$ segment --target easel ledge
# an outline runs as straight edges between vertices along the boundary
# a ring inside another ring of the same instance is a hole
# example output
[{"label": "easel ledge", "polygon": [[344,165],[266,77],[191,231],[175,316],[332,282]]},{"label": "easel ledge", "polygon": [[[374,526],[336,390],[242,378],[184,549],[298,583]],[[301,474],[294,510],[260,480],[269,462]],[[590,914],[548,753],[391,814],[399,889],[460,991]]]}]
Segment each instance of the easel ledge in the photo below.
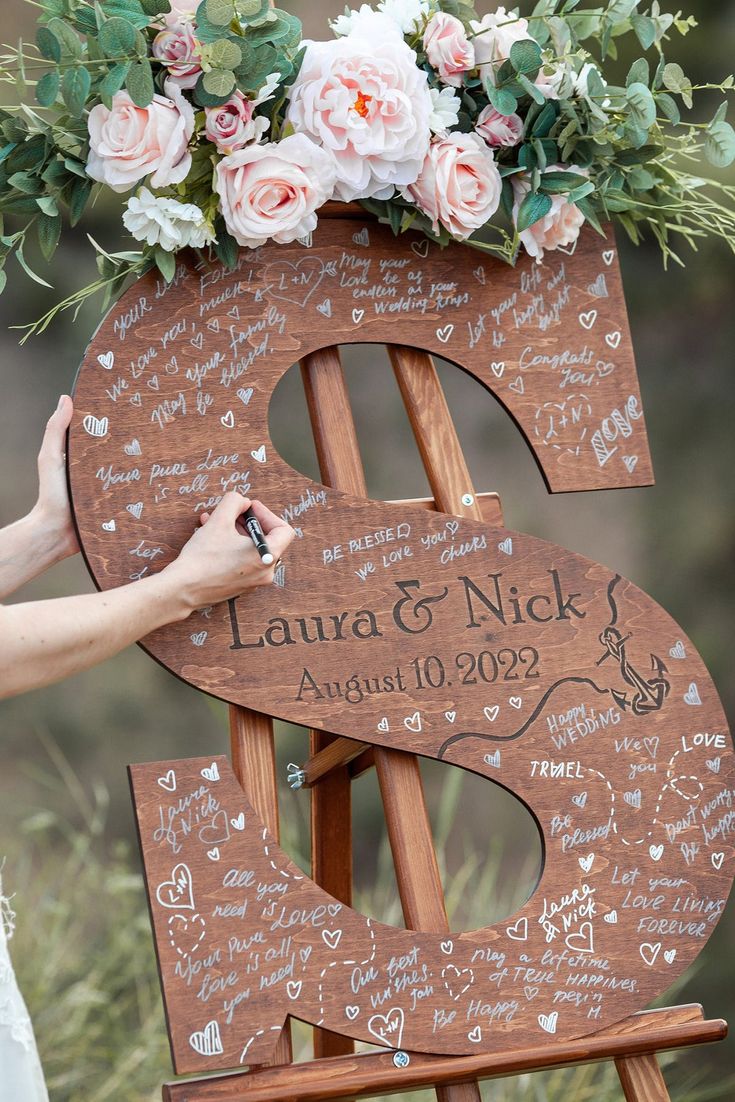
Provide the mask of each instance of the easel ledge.
[{"label": "easel ledge", "polygon": [[[541,1070],[615,1059],[626,1097],[641,1102],[657,1102],[662,1096],[658,1090],[660,1076],[655,1053],[719,1041],[727,1037],[727,1023],[722,1019],[706,1020],[700,1004],[687,1005],[638,1013],[605,1030],[577,1040],[552,1044],[540,1051],[536,1048],[519,1049],[503,1054],[452,1057],[411,1054],[407,1068],[397,1072],[393,1052],[369,1053],[321,1059],[249,1072],[165,1084],[162,1102],[319,1102],[398,1093]],[[637,1057],[631,1065],[627,1063],[629,1057]]]}]

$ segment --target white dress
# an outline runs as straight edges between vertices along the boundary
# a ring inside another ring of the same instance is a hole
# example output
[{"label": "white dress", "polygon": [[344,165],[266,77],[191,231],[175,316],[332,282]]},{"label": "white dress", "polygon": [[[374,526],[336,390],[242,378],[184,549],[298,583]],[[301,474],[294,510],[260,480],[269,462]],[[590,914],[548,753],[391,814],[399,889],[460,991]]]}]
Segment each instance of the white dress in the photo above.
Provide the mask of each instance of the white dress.
[{"label": "white dress", "polygon": [[2,884],[0,880],[0,1102],[48,1102],[48,1096],[31,1022],[22,996],[18,988],[8,950],[8,942],[14,930],[14,916],[8,900],[2,895]]}]

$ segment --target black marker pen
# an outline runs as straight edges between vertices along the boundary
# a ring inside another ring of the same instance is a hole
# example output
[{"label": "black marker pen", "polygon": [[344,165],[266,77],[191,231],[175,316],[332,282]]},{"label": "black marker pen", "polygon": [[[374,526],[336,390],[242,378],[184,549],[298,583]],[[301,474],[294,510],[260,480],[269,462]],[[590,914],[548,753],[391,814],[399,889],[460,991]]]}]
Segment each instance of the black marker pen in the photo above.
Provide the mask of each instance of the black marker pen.
[{"label": "black marker pen", "polygon": [[264,565],[268,566],[272,565],[274,561],[274,557],[270,551],[260,524],[251,506],[243,515],[243,518],[247,532],[250,536]]}]

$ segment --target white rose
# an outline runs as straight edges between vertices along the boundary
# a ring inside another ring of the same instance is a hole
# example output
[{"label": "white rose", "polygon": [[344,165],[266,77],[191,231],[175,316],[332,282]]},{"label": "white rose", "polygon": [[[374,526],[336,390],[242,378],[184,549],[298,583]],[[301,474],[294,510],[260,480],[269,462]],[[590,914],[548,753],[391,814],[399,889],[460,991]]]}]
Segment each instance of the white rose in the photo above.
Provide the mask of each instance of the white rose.
[{"label": "white rose", "polygon": [[547,100],[557,100],[571,93],[573,72],[565,62],[547,62],[541,68],[534,82]]},{"label": "white rose", "polygon": [[395,24],[383,14],[364,9],[355,17],[351,34],[333,41],[308,43],[299,75],[289,92],[290,101],[286,118],[297,133],[304,133],[335,155],[337,166],[335,197],[345,201],[367,197],[389,198],[397,188],[413,183],[422,167],[430,139],[429,118],[433,110],[426,73],[417,67],[415,53],[407,46]]},{"label": "white rose", "polygon": [[472,40],[474,45],[476,62],[480,66],[483,77],[488,77],[492,83],[496,83],[496,73],[502,62],[509,59],[511,48],[517,42],[531,39],[527,20],[506,11],[505,7],[499,7],[494,13],[488,13],[480,20],[471,20],[470,25],[475,36]]},{"label": "white rose", "polygon": [[146,187],[142,187],[137,195],[130,198],[122,221],[133,237],[150,245],[157,245],[170,253],[186,247],[202,248],[214,240],[214,235],[201,209],[193,204],[184,204],[174,199],[155,195]]}]

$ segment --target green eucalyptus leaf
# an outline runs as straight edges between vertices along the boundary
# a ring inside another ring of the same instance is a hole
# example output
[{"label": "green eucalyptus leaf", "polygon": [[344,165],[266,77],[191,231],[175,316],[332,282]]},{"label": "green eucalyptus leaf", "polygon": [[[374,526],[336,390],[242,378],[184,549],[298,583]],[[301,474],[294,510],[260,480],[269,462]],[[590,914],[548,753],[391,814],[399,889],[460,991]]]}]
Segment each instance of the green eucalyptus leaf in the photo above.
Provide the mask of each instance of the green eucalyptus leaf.
[{"label": "green eucalyptus leaf", "polygon": [[104,52],[110,58],[125,57],[134,50],[136,43],[136,31],[134,26],[124,18],[114,17],[105,21],[99,32],[98,38]]},{"label": "green eucalyptus leaf", "polygon": [[53,18],[47,25],[48,30],[58,42],[60,47],[62,56],[66,56],[75,59],[80,59],[82,56],[82,44],[80,39],[71,26],[65,20],[58,18]]},{"label": "green eucalyptus leaf", "polygon": [[35,175],[25,171],[20,171],[12,174],[8,179],[8,183],[10,187],[27,195],[34,197],[41,195],[43,191],[42,181]]},{"label": "green eucalyptus leaf", "polygon": [[99,91],[103,99],[108,101],[108,107],[109,107],[113,96],[122,89],[126,82],[131,63],[129,62],[122,62],[113,66],[100,82]]},{"label": "green eucalyptus leaf", "polygon": [[693,90],[691,82],[684,72],[680,65],[673,63],[668,63],[664,68],[662,76],[664,86],[671,92],[679,94],[688,108],[691,108],[693,104]]},{"label": "green eucalyptus leaf", "polygon": [[647,132],[656,121],[656,104],[651,92],[644,83],[634,82],[627,88],[627,98],[630,109],[631,119],[636,128]]},{"label": "green eucalyptus leaf", "polygon": [[516,97],[509,91],[503,88],[496,88],[490,85],[487,88],[488,98],[493,107],[503,116],[510,116],[516,112],[518,105]]},{"label": "green eucalyptus leaf", "polygon": [[644,58],[640,58],[631,65],[626,81],[626,87],[630,87],[633,83],[643,83],[647,88],[650,83],[650,67],[648,61]]},{"label": "green eucalyptus leaf", "polygon": [[272,11],[269,0],[237,0],[237,12],[241,22],[250,26],[256,26],[266,22],[270,22],[272,17]]},{"label": "green eucalyptus leaf", "polygon": [[161,247],[157,247],[154,254],[156,266],[165,279],[166,283],[170,283],[174,278],[176,271],[176,257],[175,253],[165,250]]},{"label": "green eucalyptus leaf", "polygon": [[657,107],[672,124],[679,125],[681,121],[681,114],[678,105],[671,95],[665,92],[660,92],[655,95]]},{"label": "green eucalyptus leaf", "polygon": [[540,190],[547,194],[564,194],[573,191],[581,186],[582,180],[579,173],[570,172],[560,170],[556,171],[550,171],[543,174],[540,184]]},{"label": "green eucalyptus leaf", "polygon": [[653,45],[657,37],[657,27],[655,21],[647,15],[635,14],[631,16],[631,24],[635,32],[642,47],[647,50]]},{"label": "green eucalyptus leaf", "polygon": [[212,69],[203,75],[202,80],[202,87],[207,94],[214,97],[225,98],[229,97],[236,85],[236,80],[235,75],[231,70],[217,69]]},{"label": "green eucalyptus leaf", "polygon": [[518,82],[523,89],[537,104],[542,105],[546,102],[546,98],[540,88],[535,84],[525,74],[518,74]]},{"label": "green eucalyptus leaf", "polygon": [[151,18],[155,18],[161,15],[167,14],[171,12],[171,7],[170,0],[141,0],[141,6],[146,15]]},{"label": "green eucalyptus leaf", "polygon": [[45,25],[38,28],[36,36],[36,42],[41,56],[48,60],[57,63],[61,61],[61,45],[59,40]]},{"label": "green eucalyptus leaf", "polygon": [[541,48],[537,42],[530,40],[522,40],[513,43],[510,52],[510,61],[516,73],[528,76],[535,77],[541,66]]},{"label": "green eucalyptus leaf", "polygon": [[235,19],[236,15],[235,5],[233,0],[204,0],[203,8],[207,18],[212,24],[222,27],[227,26]]},{"label": "green eucalyptus leaf", "polygon": [[144,60],[132,64],[126,76],[126,87],[134,103],[141,108],[149,106],[154,97],[155,89],[153,74],[150,62]]},{"label": "green eucalyptus leaf", "polygon": [[65,197],[69,207],[69,211],[70,223],[72,227],[78,223],[82,216],[92,192],[93,184],[91,180],[76,179],[70,187],[68,193]]},{"label": "green eucalyptus leaf", "polygon": [[39,81],[36,87],[36,99],[40,106],[50,108],[55,102],[59,93],[60,87],[60,79],[58,71],[54,69],[45,74]]},{"label": "green eucalyptus leaf", "polygon": [[119,16],[127,20],[135,27],[139,29],[146,29],[149,24],[149,16],[144,10],[140,0],[103,0],[104,14],[110,18]]},{"label": "green eucalyptus leaf", "polygon": [[220,39],[212,44],[209,48],[209,57],[211,65],[217,69],[227,70],[231,71],[236,69],[242,64],[242,52],[238,44],[233,39]]},{"label": "green eucalyptus leaf", "polygon": [[91,77],[89,71],[83,67],[75,67],[66,70],[61,83],[61,91],[63,99],[70,113],[76,117],[82,117],[91,89]]},{"label": "green eucalyptus leaf", "polygon": [[612,23],[619,23],[629,18],[636,9],[641,0],[614,0],[608,7],[607,16]]},{"label": "green eucalyptus leaf", "polygon": [[62,224],[61,218],[58,213],[51,215],[43,214],[38,218],[37,231],[40,248],[45,260],[49,262],[54,255],[60,239]]},{"label": "green eucalyptus leaf", "polygon": [[0,268],[0,296],[5,289],[7,285],[7,274],[4,269],[5,268]]},{"label": "green eucalyptus leaf", "polygon": [[728,122],[722,119],[716,119],[709,127],[706,133],[705,144],[705,154],[709,162],[713,165],[720,168],[728,167],[735,159],[735,132]]},{"label": "green eucalyptus leaf", "polygon": [[214,250],[217,257],[227,270],[234,270],[238,260],[239,248],[237,241],[228,232],[225,226],[223,219],[218,218],[215,224],[216,239],[214,245]]},{"label": "green eucalyptus leaf", "polygon": [[552,208],[552,198],[548,195],[530,192],[523,201],[518,212],[516,224],[519,232],[524,231],[546,216]]}]

